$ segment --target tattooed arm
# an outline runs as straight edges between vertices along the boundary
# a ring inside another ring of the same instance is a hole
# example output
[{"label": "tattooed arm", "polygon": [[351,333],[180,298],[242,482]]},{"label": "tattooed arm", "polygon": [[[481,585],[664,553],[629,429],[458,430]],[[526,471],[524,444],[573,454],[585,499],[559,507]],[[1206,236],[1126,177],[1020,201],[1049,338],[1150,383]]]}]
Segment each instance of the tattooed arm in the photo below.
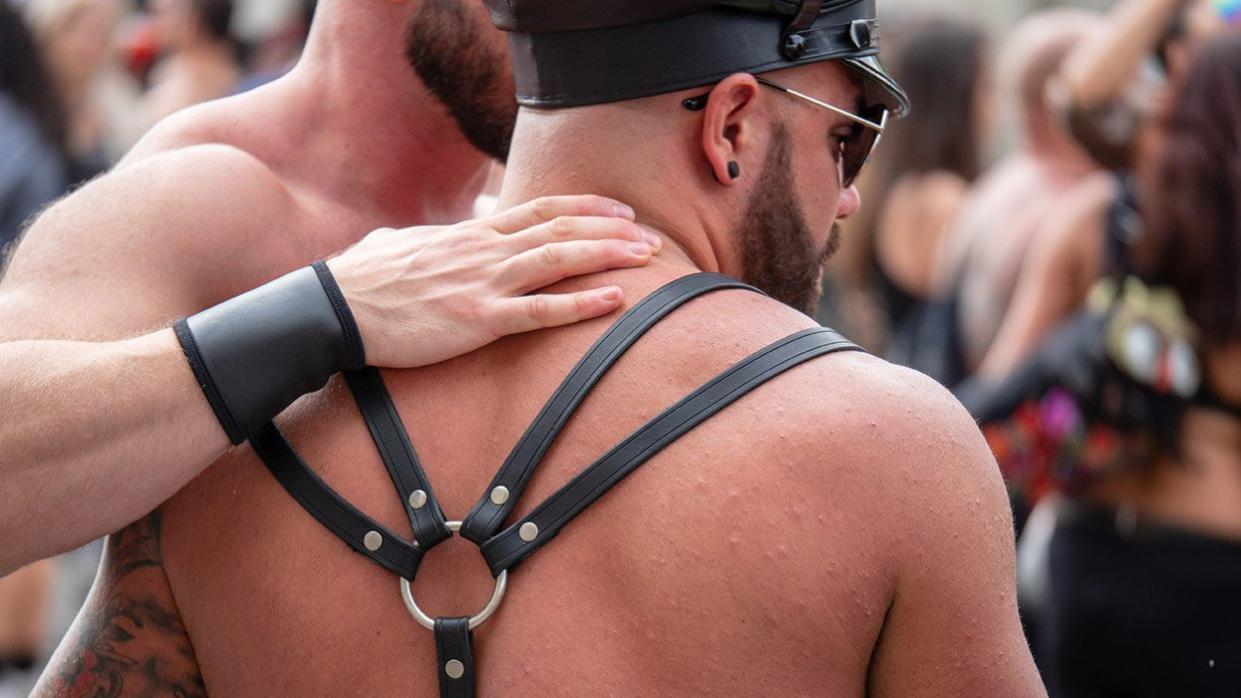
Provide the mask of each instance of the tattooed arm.
[{"label": "tattooed arm", "polygon": [[206,696],[205,687],[189,637],[181,621],[163,565],[161,545],[162,513],[158,510],[147,517],[109,537],[99,573],[87,601],[48,666],[33,695],[42,697],[53,696]]}]

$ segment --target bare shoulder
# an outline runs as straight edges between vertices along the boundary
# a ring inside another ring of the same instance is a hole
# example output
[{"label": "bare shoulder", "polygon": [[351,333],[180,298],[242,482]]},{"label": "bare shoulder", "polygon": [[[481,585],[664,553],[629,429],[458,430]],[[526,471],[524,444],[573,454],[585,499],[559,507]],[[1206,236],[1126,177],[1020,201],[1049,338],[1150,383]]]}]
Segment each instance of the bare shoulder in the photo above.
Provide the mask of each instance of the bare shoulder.
[{"label": "bare shoulder", "polygon": [[868,693],[880,696],[1041,695],[1041,687],[1020,626],[1016,604],[1015,545],[1011,512],[1000,472],[976,424],[953,395],[925,376],[862,354],[842,354],[808,364],[799,379],[779,387],[770,397],[785,403],[786,433],[800,457],[805,489],[822,499],[820,511],[832,512],[827,538],[844,529],[866,553],[880,577],[867,580],[885,589],[887,609],[882,629],[872,651]]},{"label": "bare shoulder", "polygon": [[951,172],[945,171],[936,171],[917,177],[914,192],[921,205],[931,210],[955,209],[969,190],[969,183],[961,177]]},{"label": "bare shoulder", "polygon": [[[862,352],[840,352],[807,362],[752,393],[737,412],[753,415],[740,426],[749,449],[773,449],[783,455],[795,455],[805,466],[804,476],[814,485],[833,485],[847,477],[856,489],[860,506],[890,510],[895,517],[919,516],[920,507],[910,506],[910,500],[942,496],[949,498],[939,515],[951,514],[951,505],[986,498],[1008,526],[1007,502],[999,470],[974,420],[947,390],[926,376]],[[770,299],[740,291],[696,301],[703,322],[686,329],[685,347],[703,341],[720,348],[766,344],[816,325],[806,317]]]},{"label": "bare shoulder", "polygon": [[924,175],[904,178],[896,186],[885,205],[886,218],[902,222],[922,221],[922,225],[916,227],[924,234],[929,226],[925,222],[929,216],[936,225],[941,224],[958,209],[968,190],[968,183],[957,175],[947,172],[935,172]]},{"label": "bare shoulder", "polygon": [[[49,304],[73,316],[74,308],[106,296],[127,321],[118,327],[110,322],[105,308],[94,305],[86,315],[123,334],[158,324],[173,315],[201,307],[245,289],[228,288],[230,275],[242,278],[263,263],[262,248],[251,243],[287,225],[297,206],[284,184],[262,162],[238,148],[219,144],[201,144],[160,152],[125,165],[93,181],[52,206],[36,220],[12,255],[0,283],[0,315],[11,334],[32,318],[46,317]],[[95,323],[81,317],[82,322],[67,322],[65,326],[87,327]]]},{"label": "bare shoulder", "polygon": [[236,112],[247,97],[240,95],[193,106],[177,112],[157,122],[124,157],[118,165],[120,169],[158,155],[186,148],[208,144],[227,145],[236,145],[237,139],[228,124],[238,122]]},{"label": "bare shoulder", "polygon": [[885,505],[895,516],[915,515],[920,507],[911,505],[935,495],[952,495],[947,504],[976,501],[982,497],[1004,499],[1001,476],[975,422],[949,391],[922,374],[862,353],[838,354],[807,365],[798,378],[779,389],[795,393],[782,398],[799,407],[785,411],[807,457],[835,467],[846,467],[882,495]]}]

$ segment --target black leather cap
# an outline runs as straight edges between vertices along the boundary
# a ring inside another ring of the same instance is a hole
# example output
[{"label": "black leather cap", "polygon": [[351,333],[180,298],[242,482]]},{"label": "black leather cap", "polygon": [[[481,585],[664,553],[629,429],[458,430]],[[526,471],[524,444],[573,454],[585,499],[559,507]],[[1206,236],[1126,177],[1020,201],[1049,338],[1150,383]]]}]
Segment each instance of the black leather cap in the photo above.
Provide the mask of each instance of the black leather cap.
[{"label": "black leather cap", "polygon": [[495,25],[509,32],[519,103],[536,107],[568,107],[627,100],[708,85],[736,72],[761,73],[819,61],[836,60],[862,76],[868,102],[885,105],[898,116],[908,112],[909,98],[879,62],[879,25],[875,13],[875,0],[487,0]]}]

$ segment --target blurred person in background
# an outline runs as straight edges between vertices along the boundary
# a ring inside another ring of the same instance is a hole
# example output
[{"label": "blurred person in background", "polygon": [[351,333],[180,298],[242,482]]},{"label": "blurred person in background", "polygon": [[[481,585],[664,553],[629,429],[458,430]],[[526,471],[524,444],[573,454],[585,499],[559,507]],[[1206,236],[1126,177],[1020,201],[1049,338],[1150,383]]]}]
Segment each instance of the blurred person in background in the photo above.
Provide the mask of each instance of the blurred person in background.
[{"label": "blurred person in background", "polygon": [[133,111],[138,95],[137,85],[120,67],[117,54],[116,35],[119,23],[128,5],[120,0],[25,0],[25,13],[38,38],[67,117],[66,150],[72,170],[71,181],[76,182],[87,179],[106,169],[122,155],[141,135],[141,127]]},{"label": "blurred person in background", "polygon": [[1159,105],[1168,98],[1167,85],[1184,71],[1190,50],[1227,29],[1224,15],[1211,0],[1123,0],[1111,10],[1096,37],[1077,46],[1050,87],[1049,96],[1079,144],[1106,168],[1073,192],[1044,228],[1022,265],[1011,308],[978,370],[979,378],[992,381],[1004,378],[1062,322],[1080,308],[1094,282],[1119,263],[1130,243],[1142,236],[1141,190],[1132,170],[1138,160],[1151,157]]},{"label": "blurred person in background", "polygon": [[1241,605],[1236,592],[1241,586],[1241,275],[1241,206],[1236,195],[1241,183],[1241,36],[1231,35],[1201,45],[1164,105],[1135,169],[1143,192],[1142,225],[1117,268],[1091,292],[1089,305],[989,394],[966,398],[973,412],[987,425],[988,438],[1008,473],[1034,496],[1052,493],[1039,507],[1052,521],[1042,598],[1025,612],[1036,614],[1041,629],[1035,651],[1053,696],[1235,696],[1241,681]]},{"label": "blurred person in background", "polygon": [[883,154],[864,194],[878,209],[862,236],[873,237],[871,262],[882,297],[889,327],[894,328],[888,358],[927,370],[913,355],[937,341],[941,324],[949,320],[927,303],[935,294],[944,240],[962,202],[981,168],[980,151],[990,123],[986,34],[976,25],[946,18],[921,17],[903,24],[893,63],[894,77],[908,87],[911,103],[917,105],[908,118],[892,124],[885,135]]},{"label": "blurred person in background", "polygon": [[250,53],[245,66],[246,75],[236,87],[236,92],[244,92],[267,83],[287,73],[297,63],[309,32],[318,0],[302,0],[299,4],[297,10],[290,13],[283,25],[264,38]]},{"label": "blurred person in background", "polygon": [[238,49],[230,33],[233,10],[233,0],[152,0],[151,6],[155,17],[164,54],[153,70],[150,87],[142,101],[143,116],[149,125],[190,106],[234,94],[242,74],[238,59]]},{"label": "blurred person in background", "polygon": [[31,215],[63,193],[69,179],[64,154],[68,128],[63,104],[57,91],[47,89],[50,79],[43,57],[31,32],[18,11],[5,0],[0,0],[0,262],[23,224]]},{"label": "blurred person in background", "polygon": [[1079,147],[1047,98],[1047,87],[1072,49],[1090,38],[1098,26],[1098,16],[1084,10],[1061,8],[1036,13],[1023,20],[1006,41],[997,69],[1004,106],[1017,123],[1017,141],[1012,151],[988,171],[969,194],[954,222],[945,258],[948,266],[940,274],[943,296],[957,298],[956,321],[948,326],[949,331],[960,332],[960,341],[947,344],[960,347],[964,354],[944,360],[959,369],[948,374],[946,384],[952,386],[977,368],[1000,327],[1017,284],[1021,265],[1032,241],[1040,235],[1049,218],[1097,167],[1086,151]]}]

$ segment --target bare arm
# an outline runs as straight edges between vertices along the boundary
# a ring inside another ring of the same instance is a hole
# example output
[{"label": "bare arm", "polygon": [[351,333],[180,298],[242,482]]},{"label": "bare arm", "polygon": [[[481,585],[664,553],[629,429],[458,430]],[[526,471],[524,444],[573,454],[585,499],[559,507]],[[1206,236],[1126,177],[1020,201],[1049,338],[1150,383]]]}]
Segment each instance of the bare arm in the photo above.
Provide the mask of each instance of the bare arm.
[{"label": "bare arm", "polygon": [[[1046,696],[1021,628],[1016,601],[1015,549],[1012,516],[998,468],[979,431],[964,409],[941,389],[920,378],[916,411],[925,415],[901,443],[889,445],[886,468],[897,472],[901,480],[886,491],[884,508],[897,513],[892,551],[897,586],[871,663],[868,692],[876,696],[1011,696]],[[910,422],[903,407],[892,418]]]},{"label": "bare arm", "polygon": [[[31,228],[0,283],[0,503],[0,573],[73,547],[120,528],[146,514],[229,447],[170,331],[142,334],[209,303],[198,278],[203,269],[217,263],[200,239],[174,240],[169,230],[195,235],[204,229],[174,201],[198,208],[246,237],[267,220],[245,221],[209,198],[238,196],[239,205],[280,215],[288,213],[287,202],[267,191],[239,192],[208,175],[223,166],[246,178],[236,167],[248,165],[223,151],[161,157],[94,182],[49,211]],[[197,190],[180,189],[167,180],[186,167],[199,174]],[[224,240],[221,253],[234,253]]]},{"label": "bare arm", "polygon": [[[0,541],[0,574],[119,529],[149,512],[223,454],[229,445],[170,329],[171,322],[245,291],[336,250],[311,248],[288,229],[299,224],[300,209],[270,172],[244,153],[220,146],[206,146],[160,155],[132,164],[88,186],[48,212],[29,233],[0,283]],[[501,336],[607,314],[623,301],[612,288],[555,296],[524,295],[568,276],[646,263],[653,248],[641,253],[629,248],[644,236],[630,221],[612,217],[616,203],[588,196],[536,203],[475,224],[433,229],[379,231],[331,263],[358,319],[370,364],[388,367],[421,366],[474,350]]]},{"label": "bare arm", "polygon": [[1064,88],[1071,103],[1081,108],[1088,108],[1108,103],[1118,98],[1131,82],[1143,59],[1150,54],[1178,12],[1192,0],[1127,0],[1116,5],[1108,16],[1105,28],[1097,39],[1081,42],[1065,63],[1060,76]]},{"label": "bare arm", "polygon": [[0,556],[0,573],[80,544],[119,528],[152,509],[177,490],[229,447],[229,442],[207,404],[170,329],[154,334],[117,342],[19,341],[0,343],[0,491],[0,536],[7,541]]}]

